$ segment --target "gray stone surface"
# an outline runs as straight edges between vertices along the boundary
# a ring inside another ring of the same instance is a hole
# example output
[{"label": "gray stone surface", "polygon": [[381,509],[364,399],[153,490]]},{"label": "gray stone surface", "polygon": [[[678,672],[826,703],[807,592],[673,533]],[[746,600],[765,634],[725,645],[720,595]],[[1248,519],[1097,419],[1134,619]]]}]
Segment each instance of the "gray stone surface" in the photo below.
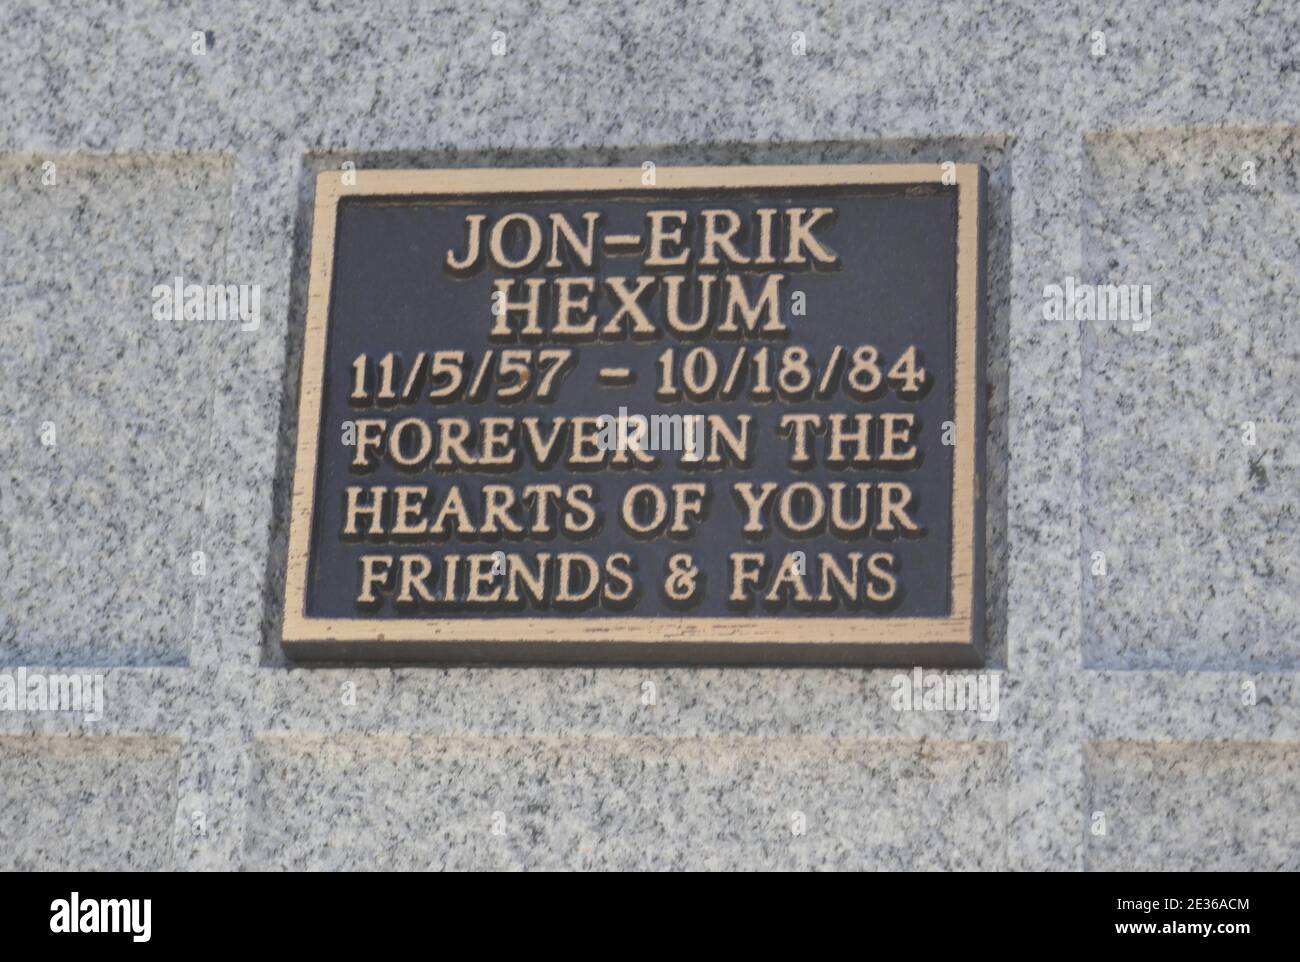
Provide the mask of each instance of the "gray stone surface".
[{"label": "gray stone surface", "polygon": [[76,739],[57,737],[17,738],[0,738],[0,835],[5,839],[6,869],[52,871],[160,870],[172,863],[169,827],[177,776],[178,742],[167,739],[120,738]]},{"label": "gray stone surface", "polygon": [[[0,475],[0,670],[63,664],[105,672],[105,718],[0,711],[0,867],[910,867],[923,868],[1296,867],[1295,747],[1300,741],[1296,513],[1297,130],[1300,126],[1300,11],[1292,4],[969,3],[651,4],[327,5],[317,10],[275,3],[50,5],[24,0],[7,6],[0,64],[11,83],[0,103],[0,418],[7,457]],[[277,642],[313,172],[352,160],[363,166],[881,161],[979,160],[991,170],[989,660],[1001,684],[1000,719],[891,709],[891,671],[290,667]],[[176,274],[263,287],[262,324],[255,333],[152,322],[149,288]],[[1152,283],[1157,311],[1147,336],[1043,316],[1043,287],[1070,276],[1096,283]],[[1240,185],[1240,162],[1257,159],[1257,188]],[[1090,576],[1094,550],[1107,552],[1108,577]],[[40,445],[43,422],[56,422],[58,446]],[[206,575],[190,574],[191,551],[205,551]],[[60,164],[57,187],[40,183],[49,160]],[[1255,448],[1239,440],[1247,419],[1259,430]],[[208,31],[207,53],[192,54],[193,32]],[[1093,57],[1093,30],[1106,32],[1106,55]],[[1107,836],[1090,833],[1094,811],[1106,814]],[[491,56],[492,32],[505,33],[506,55]],[[806,834],[790,831],[791,812],[807,815]],[[806,35],[807,56],[792,54],[792,33]]]},{"label": "gray stone surface", "polygon": [[1294,828],[1300,816],[1300,754],[1295,746],[1102,743],[1091,745],[1086,755],[1093,810],[1106,813],[1105,834],[1090,833],[1087,855],[1087,868],[1103,871],[1142,871],[1153,865],[1184,871],[1295,871],[1300,869],[1300,840]]},{"label": "gray stone surface", "polygon": [[1088,190],[1084,281],[1152,285],[1154,315],[1146,332],[1124,322],[1087,323],[1084,335],[1084,497],[1087,549],[1106,553],[1107,573],[1084,581],[1087,662],[1101,666],[1139,668],[1295,668],[1300,662],[1300,522],[1296,402],[1300,395],[1300,168],[1300,139],[1294,131],[1236,130],[1133,133],[1092,138],[1087,142]]},{"label": "gray stone surface", "polygon": [[[218,156],[131,155],[119,157],[9,155],[0,159],[0,187],[10,213],[0,226],[0,255],[8,266],[0,297],[7,349],[0,355],[0,376],[8,387],[0,407],[9,434],[0,509],[6,550],[0,561],[0,663],[81,665],[183,663],[187,660],[197,582],[190,576],[192,553],[203,549],[203,513],[217,340],[230,332],[197,322],[153,320],[151,288],[181,275],[191,283],[223,271],[232,164]],[[52,184],[43,183],[49,162]]]},{"label": "gray stone surface", "polygon": [[249,834],[250,868],[331,870],[365,864],[390,869],[825,869],[908,868],[915,857],[908,840],[923,835],[930,850],[927,869],[995,869],[1005,865],[1005,748],[992,743],[940,744],[901,740],[865,744],[859,739],[722,737],[426,738],[355,736],[341,739],[276,738],[258,742]]}]

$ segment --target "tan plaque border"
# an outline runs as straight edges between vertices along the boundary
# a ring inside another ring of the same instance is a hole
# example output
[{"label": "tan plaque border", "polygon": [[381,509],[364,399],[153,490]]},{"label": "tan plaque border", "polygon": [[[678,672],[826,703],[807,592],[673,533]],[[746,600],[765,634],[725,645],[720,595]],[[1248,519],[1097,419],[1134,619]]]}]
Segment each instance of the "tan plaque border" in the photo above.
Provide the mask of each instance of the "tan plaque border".
[{"label": "tan plaque border", "polygon": [[977,326],[982,244],[979,166],[955,164],[958,196],[956,287],[955,426],[950,616],[853,619],[810,615],[773,618],[656,617],[586,616],[415,619],[313,618],[305,616],[306,580],[313,514],[337,209],[341,199],[359,196],[465,196],[626,191],[630,194],[697,189],[942,185],[945,168],[936,164],[658,168],[654,187],[643,186],[641,168],[571,168],[355,171],[355,184],[344,184],[339,170],[317,175],[283,626],[286,652],[320,656],[335,650],[352,657],[372,646],[397,661],[409,646],[413,658],[420,643],[434,643],[445,652],[462,644],[477,657],[490,657],[494,644],[545,661],[550,646],[620,645],[631,650],[678,646],[756,646],[769,653],[787,645],[825,649],[829,647],[898,649],[918,645],[943,649],[947,658],[977,664],[980,656],[974,615],[982,609],[975,596],[977,495]]}]

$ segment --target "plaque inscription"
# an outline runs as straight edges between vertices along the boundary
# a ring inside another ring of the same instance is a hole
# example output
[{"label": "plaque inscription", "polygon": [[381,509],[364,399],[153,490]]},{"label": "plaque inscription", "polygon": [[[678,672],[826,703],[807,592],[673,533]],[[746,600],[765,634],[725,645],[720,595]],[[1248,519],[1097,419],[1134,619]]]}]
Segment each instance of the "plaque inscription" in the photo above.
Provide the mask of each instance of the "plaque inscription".
[{"label": "plaque inscription", "polygon": [[284,625],[284,648],[294,658],[976,665],[982,652],[984,177],[975,165],[870,166],[325,172],[317,180]]}]

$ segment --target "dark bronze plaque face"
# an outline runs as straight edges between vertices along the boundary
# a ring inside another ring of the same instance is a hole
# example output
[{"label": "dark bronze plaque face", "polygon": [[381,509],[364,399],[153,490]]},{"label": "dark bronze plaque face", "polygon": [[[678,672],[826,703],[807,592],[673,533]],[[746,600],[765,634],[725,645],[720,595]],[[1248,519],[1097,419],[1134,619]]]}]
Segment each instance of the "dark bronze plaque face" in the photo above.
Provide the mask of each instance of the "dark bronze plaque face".
[{"label": "dark bronze plaque face", "polygon": [[983,176],[977,166],[504,170],[326,173],[318,179],[284,631],[284,649],[296,657],[451,660],[979,664],[982,632],[982,532]]}]

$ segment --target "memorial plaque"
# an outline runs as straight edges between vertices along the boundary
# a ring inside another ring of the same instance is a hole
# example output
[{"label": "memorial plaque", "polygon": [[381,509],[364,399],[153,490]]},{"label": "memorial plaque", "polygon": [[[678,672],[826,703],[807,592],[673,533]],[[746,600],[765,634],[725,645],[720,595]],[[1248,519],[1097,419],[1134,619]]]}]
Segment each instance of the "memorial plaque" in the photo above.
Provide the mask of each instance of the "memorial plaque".
[{"label": "memorial plaque", "polygon": [[983,638],[983,530],[984,176],[978,166],[951,165],[326,172],[317,181],[284,624],[284,649],[293,657],[324,659],[979,665]]}]

